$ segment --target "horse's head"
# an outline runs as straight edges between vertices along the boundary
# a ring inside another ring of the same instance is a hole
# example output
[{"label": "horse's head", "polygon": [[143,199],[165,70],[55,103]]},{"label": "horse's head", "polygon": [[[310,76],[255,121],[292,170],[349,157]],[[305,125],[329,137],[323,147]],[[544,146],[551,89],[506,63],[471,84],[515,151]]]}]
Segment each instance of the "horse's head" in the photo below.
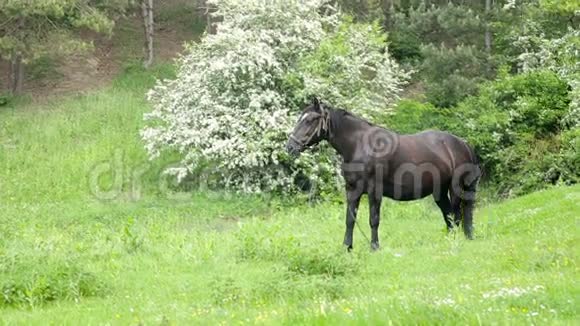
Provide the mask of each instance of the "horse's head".
[{"label": "horse's head", "polygon": [[290,135],[286,147],[287,151],[291,154],[298,155],[307,147],[317,144],[324,138],[328,131],[329,127],[329,110],[323,106],[317,98],[313,98],[312,102],[304,108],[302,113],[299,118],[294,129]]}]

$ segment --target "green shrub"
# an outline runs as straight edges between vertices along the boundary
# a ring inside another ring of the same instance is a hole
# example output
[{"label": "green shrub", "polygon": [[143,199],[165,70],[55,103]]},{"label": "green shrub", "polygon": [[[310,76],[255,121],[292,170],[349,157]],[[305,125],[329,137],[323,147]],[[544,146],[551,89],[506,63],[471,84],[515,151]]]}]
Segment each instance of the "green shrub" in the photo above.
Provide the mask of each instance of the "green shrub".
[{"label": "green shrub", "polygon": [[573,184],[579,182],[580,160],[580,132],[574,121],[574,113],[570,105],[572,92],[565,81],[555,73],[547,70],[532,72],[511,76],[504,72],[498,80],[482,84],[478,95],[467,98],[456,106],[448,109],[438,108],[429,103],[423,103],[411,100],[403,100],[399,102],[394,114],[384,116],[380,124],[400,133],[412,133],[428,129],[437,129],[451,132],[468,140],[481,158],[487,179],[491,181],[491,186],[499,190],[499,194],[505,196],[520,195],[544,188],[547,184]]},{"label": "green shrub", "polygon": [[10,96],[6,94],[0,94],[0,106],[2,106],[7,105],[10,99]]},{"label": "green shrub", "polygon": [[538,71],[507,78],[494,82],[488,93],[483,95],[490,97],[500,110],[510,113],[510,125],[515,131],[533,133],[537,137],[544,137],[557,133],[560,128],[562,118],[567,114],[569,100],[567,83],[554,73],[547,71]]},{"label": "green shrub", "polygon": [[555,183],[558,177],[551,169],[554,163],[554,158],[551,151],[558,146],[557,139],[553,138],[545,139],[535,139],[531,134],[520,134],[518,140],[514,145],[504,148],[499,149],[497,154],[498,162],[495,166],[495,173],[494,177],[501,186],[500,191],[503,195],[514,196],[525,194],[541,189],[547,184]]},{"label": "green shrub", "polygon": [[85,297],[97,296],[105,292],[105,283],[91,273],[69,262],[59,261],[42,261],[35,259],[27,257],[26,261],[19,259],[8,264],[0,263],[0,308],[4,306],[23,306],[34,307],[58,300],[72,300],[77,301]]},{"label": "green shrub", "polygon": [[563,132],[560,136],[560,150],[556,155],[555,163],[551,168],[559,177],[559,181],[565,184],[575,184],[580,182],[580,128],[576,128]]},{"label": "green shrub", "polygon": [[378,123],[390,129],[399,133],[414,133],[429,129],[446,130],[450,119],[454,119],[451,110],[437,108],[429,103],[424,103],[406,99],[399,102],[394,113],[385,117]]},{"label": "green shrub", "polygon": [[337,249],[334,243],[328,242],[311,241],[307,236],[300,238],[287,234],[279,223],[266,229],[262,228],[256,229],[256,223],[244,225],[237,235],[239,246],[239,256],[241,260],[274,261],[283,264],[288,272],[309,276],[340,277],[356,271],[358,267],[358,261],[355,257],[345,256],[343,248]]},{"label": "green shrub", "polygon": [[411,65],[418,72],[415,76],[416,80],[421,81],[425,88],[428,101],[438,107],[450,107],[456,104],[467,96],[476,94],[478,83],[494,75],[494,68],[483,48],[484,40],[482,31],[486,24],[487,18],[480,15],[478,5],[465,3],[447,2],[438,4],[428,3],[424,1],[417,1],[393,6],[392,15],[384,21],[389,32],[389,51],[397,60],[406,65]]},{"label": "green shrub", "polygon": [[419,72],[425,82],[426,96],[428,101],[438,107],[451,107],[467,97],[476,94],[480,83],[485,80],[487,69],[489,64],[483,52],[472,46],[458,46],[454,48],[449,48],[442,46],[427,45],[422,47],[422,56],[424,59],[419,68]]},{"label": "green shrub", "polygon": [[576,183],[578,178],[571,168],[575,166],[572,147],[576,146],[574,133],[568,134],[563,140],[559,135],[564,127],[563,119],[568,114],[570,99],[568,85],[555,73],[548,71],[536,71],[513,76],[505,75],[497,80],[483,85],[478,96],[468,98],[453,109],[454,119],[450,120],[448,126],[449,130],[469,140],[483,160],[486,172],[493,180],[504,195],[517,195],[530,192],[558,182],[569,183]]},{"label": "green shrub", "polygon": [[407,31],[394,31],[389,34],[389,51],[394,58],[400,62],[405,64],[414,62],[423,59],[423,54],[421,50],[421,41],[419,37],[415,34],[411,32]]}]

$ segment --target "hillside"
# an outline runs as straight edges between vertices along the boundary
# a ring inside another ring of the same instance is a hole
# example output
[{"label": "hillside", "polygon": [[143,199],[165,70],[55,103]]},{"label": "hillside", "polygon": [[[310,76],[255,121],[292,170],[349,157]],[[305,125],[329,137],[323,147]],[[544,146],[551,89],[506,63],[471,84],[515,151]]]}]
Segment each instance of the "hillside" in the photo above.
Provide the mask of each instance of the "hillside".
[{"label": "hillside", "polygon": [[[128,66],[140,65],[143,55],[143,28],[139,11],[135,9],[130,11],[116,22],[112,35],[108,36],[87,32],[81,32],[80,37],[86,42],[93,45],[87,52],[72,56],[62,57],[44,57],[26,67],[26,79],[24,85],[24,94],[36,101],[43,101],[48,97],[55,97],[90,92],[110,85],[113,80]],[[156,2],[155,13],[155,36],[154,40],[155,62],[160,63],[170,62],[182,52],[184,43],[198,39],[205,29],[205,19],[202,11],[194,1],[182,0],[165,0]],[[9,62],[0,59],[0,95],[8,89],[9,79]]]},{"label": "hillside", "polygon": [[[149,164],[138,135],[147,106],[142,95],[154,78],[136,67],[117,77],[112,86],[85,96],[72,97],[37,105],[16,103],[0,112],[0,324],[60,324],[147,323],[182,324],[191,322],[212,323],[229,320],[245,323],[286,324],[395,323],[573,324],[578,322],[578,244],[577,219],[580,214],[580,186],[555,188],[497,204],[481,205],[476,212],[476,241],[466,241],[461,234],[446,236],[439,212],[430,200],[404,204],[384,200],[380,233],[382,250],[371,254],[359,229],[355,230],[355,251],[348,255],[342,247],[344,205],[340,203],[289,206],[259,198],[200,192],[183,196],[167,191],[157,175],[171,159]],[[171,67],[157,66],[155,76],[171,76]],[[361,227],[367,235],[366,207],[361,207]]]}]

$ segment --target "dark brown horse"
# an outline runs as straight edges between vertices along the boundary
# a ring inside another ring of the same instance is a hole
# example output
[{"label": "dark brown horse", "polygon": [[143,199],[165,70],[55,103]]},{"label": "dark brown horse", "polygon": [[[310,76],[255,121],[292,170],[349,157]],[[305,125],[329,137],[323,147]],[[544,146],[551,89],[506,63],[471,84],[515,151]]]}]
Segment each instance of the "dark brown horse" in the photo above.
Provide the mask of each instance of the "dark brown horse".
[{"label": "dark brown horse", "polygon": [[[346,228],[344,243],[348,249],[352,249],[353,239],[353,230],[360,199],[363,194],[368,195],[370,209],[371,249],[379,249],[378,235],[381,201],[384,196],[400,201],[409,201],[432,195],[441,211],[449,232],[462,221],[465,236],[470,239],[474,238],[472,222],[476,187],[481,174],[477,158],[472,148],[463,140],[449,133],[437,131],[427,131],[410,135],[402,135],[374,125],[346,111],[332,108],[315,99],[303,111],[287,143],[287,151],[296,156],[306,148],[326,139],[343,158],[342,173],[345,180],[347,201]],[[455,220],[449,219],[452,213]]]}]

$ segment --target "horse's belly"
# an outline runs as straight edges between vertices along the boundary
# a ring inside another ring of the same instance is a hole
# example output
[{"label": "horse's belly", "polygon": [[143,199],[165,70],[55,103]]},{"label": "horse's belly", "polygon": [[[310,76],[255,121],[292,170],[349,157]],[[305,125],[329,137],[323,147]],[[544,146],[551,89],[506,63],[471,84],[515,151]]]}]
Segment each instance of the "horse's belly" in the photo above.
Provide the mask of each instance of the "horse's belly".
[{"label": "horse's belly", "polygon": [[412,184],[408,185],[394,184],[388,184],[390,183],[384,185],[383,191],[383,195],[392,199],[400,201],[409,201],[418,199],[423,198],[433,193],[432,185]]}]

